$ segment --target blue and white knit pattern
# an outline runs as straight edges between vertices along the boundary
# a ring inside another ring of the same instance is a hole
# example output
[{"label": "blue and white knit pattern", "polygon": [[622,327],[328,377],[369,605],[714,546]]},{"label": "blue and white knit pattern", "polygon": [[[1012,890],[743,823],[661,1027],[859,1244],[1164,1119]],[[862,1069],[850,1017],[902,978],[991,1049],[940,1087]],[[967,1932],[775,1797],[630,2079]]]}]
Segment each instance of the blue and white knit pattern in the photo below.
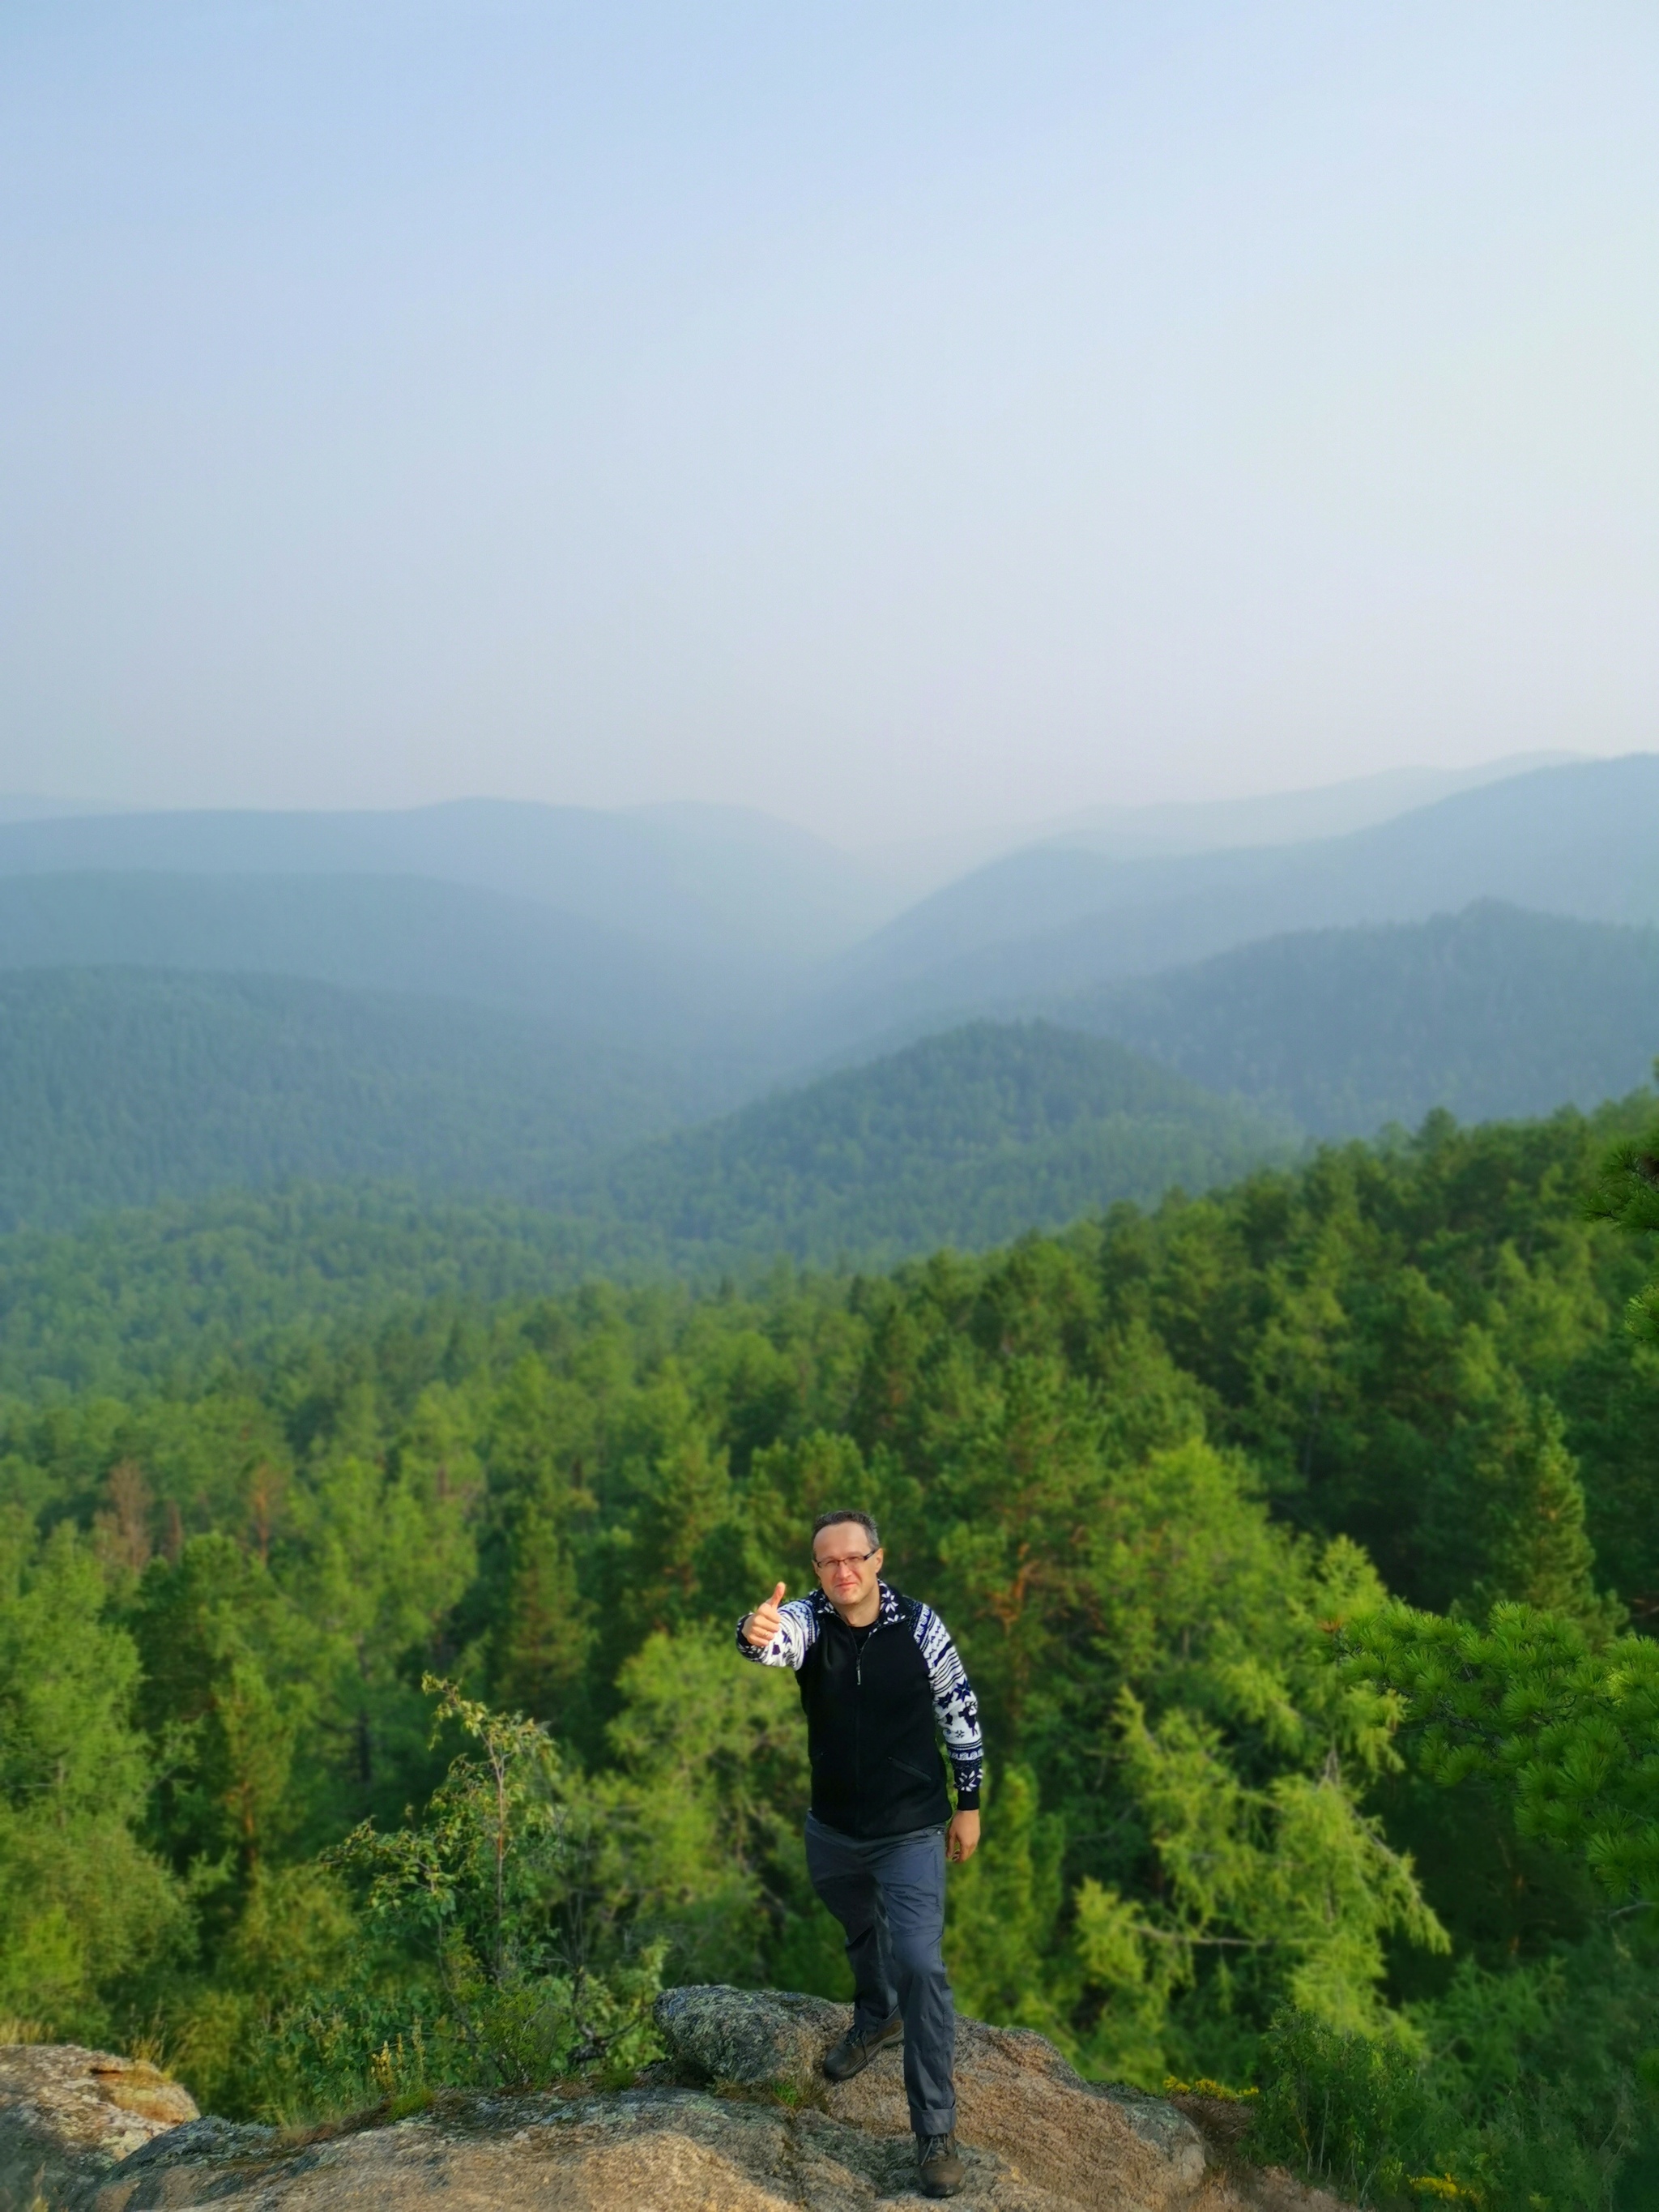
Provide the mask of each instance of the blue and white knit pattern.
[{"label": "blue and white knit pattern", "polygon": [[979,1790],[982,1778],[983,1753],[976,1698],[955,1644],[939,1617],[929,1606],[918,1605],[914,1631],[928,1668],[935,1713],[958,1792]]},{"label": "blue and white knit pattern", "polygon": [[[913,1629],[928,1670],[934,1711],[958,1793],[979,1791],[982,1782],[983,1751],[976,1698],[957,1649],[942,1620],[930,1607],[918,1603]],[[736,1638],[742,1655],[755,1663],[799,1669],[834,1608],[820,1590],[787,1603],[780,1608],[780,1629],[770,1644],[758,1650],[748,1643],[740,1620]],[[878,1621],[883,1627],[898,1625],[902,1618],[897,1601],[887,1583],[881,1582]]]}]

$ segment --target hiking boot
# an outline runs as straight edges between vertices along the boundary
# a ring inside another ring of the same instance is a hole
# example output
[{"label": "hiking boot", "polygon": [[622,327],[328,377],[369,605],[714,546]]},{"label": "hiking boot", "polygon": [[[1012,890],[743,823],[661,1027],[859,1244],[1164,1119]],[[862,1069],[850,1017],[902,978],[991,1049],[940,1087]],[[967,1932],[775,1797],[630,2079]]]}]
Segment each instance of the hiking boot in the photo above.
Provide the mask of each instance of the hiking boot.
[{"label": "hiking boot", "polygon": [[916,2137],[921,2193],[933,2198],[949,2197],[959,2192],[966,2183],[966,2167],[957,2151],[954,2132]]},{"label": "hiking boot", "polygon": [[883,2026],[862,2031],[855,2026],[825,2052],[822,2063],[824,2074],[833,2081],[847,2081],[862,2070],[878,2051],[902,2037],[902,2014],[896,2012]]}]

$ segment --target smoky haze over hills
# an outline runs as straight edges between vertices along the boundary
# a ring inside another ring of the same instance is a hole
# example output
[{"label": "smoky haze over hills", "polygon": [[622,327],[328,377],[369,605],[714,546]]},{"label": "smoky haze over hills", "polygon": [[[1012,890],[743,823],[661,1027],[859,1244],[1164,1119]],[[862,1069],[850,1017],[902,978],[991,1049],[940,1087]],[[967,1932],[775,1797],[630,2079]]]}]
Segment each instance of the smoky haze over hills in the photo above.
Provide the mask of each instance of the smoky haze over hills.
[{"label": "smoky haze over hills", "polygon": [[1462,769],[1399,768],[1332,785],[1237,799],[1196,800],[1091,809],[1048,825],[1040,836],[1017,842],[1070,845],[1125,859],[1260,846],[1277,846],[1343,835],[1386,821],[1466,789],[1473,789],[1539,768],[1565,764],[1578,757],[1565,753],[1522,754]]},{"label": "smoky haze over hills", "polygon": [[0,877],[0,968],[111,967],[277,974],[356,988],[445,996],[538,1018],[574,1042],[591,1036],[699,1057],[716,1051],[738,1059],[757,1012],[780,1004],[775,988],[739,969],[535,902],[428,878],[334,875],[181,876],[155,872]]},{"label": "smoky haze over hills", "polygon": [[619,812],[473,799],[404,811],[118,813],[0,821],[0,875],[155,872],[177,875],[421,877],[538,902],[686,955],[771,967],[822,957],[864,936],[892,910],[900,896],[875,872],[793,826],[741,808],[659,805]]},{"label": "smoky haze over hills", "polygon": [[1449,798],[1348,836],[1289,847],[1248,848],[1130,861],[1066,848],[1030,848],[989,865],[917,905],[844,957],[833,981],[796,1023],[848,1039],[961,1012],[1025,1007],[1111,977],[1154,972],[1267,936],[1303,928],[1422,919],[1486,898],[1579,918],[1618,922],[1659,921],[1659,755],[1535,770]]},{"label": "smoky haze over hills", "polygon": [[[1127,860],[1052,838],[986,865],[884,921],[882,887],[834,848],[757,816],[693,808],[619,816],[481,802],[394,815],[40,817],[0,824],[0,1082],[9,1142],[0,1212],[11,1224],[70,1222],[103,1207],[303,1176],[512,1198],[587,1223],[582,1252],[674,1263],[773,1249],[856,1257],[995,1238],[1180,1182],[1195,1188],[1309,1138],[1362,1134],[1441,1106],[1469,1119],[1591,1104],[1644,1080],[1659,1030],[1659,757],[1504,774],[1342,836],[1261,846],[1266,802],[1238,810],[1236,846]],[[1291,799],[1304,823],[1379,803],[1376,784]],[[1224,816],[1206,809],[1188,838],[1219,835]]]}]

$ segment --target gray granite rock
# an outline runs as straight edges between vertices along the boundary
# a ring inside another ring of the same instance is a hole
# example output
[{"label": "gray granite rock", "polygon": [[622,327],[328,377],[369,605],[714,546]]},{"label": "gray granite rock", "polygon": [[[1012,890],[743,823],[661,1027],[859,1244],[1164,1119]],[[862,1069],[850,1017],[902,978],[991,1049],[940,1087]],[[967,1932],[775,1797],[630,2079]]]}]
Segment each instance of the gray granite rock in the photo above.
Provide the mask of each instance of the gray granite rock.
[{"label": "gray granite rock", "polygon": [[[1164,2100],[1085,2082],[1044,2038],[1025,2031],[999,2029],[959,2020],[955,2065],[960,2139],[1007,2160],[1007,2169],[1068,2203],[1154,2207],[1182,2203],[1201,2184],[1206,2166],[1202,2137],[1190,2121]],[[850,2081],[831,2085],[822,2074],[823,2053],[850,2023],[850,2008],[800,1995],[713,1986],[670,1990],[657,2001],[656,2021],[675,2059],[690,2072],[714,2083],[769,2087],[820,2106],[827,2115],[879,2139],[909,2137],[901,2046],[889,2046]]]},{"label": "gray granite rock", "polygon": [[[187,2096],[147,2068],[75,2049],[0,2051],[0,2212],[864,2212],[920,2204],[897,2050],[888,2050],[852,2082],[830,2086],[821,2075],[822,2051],[848,2024],[848,2009],[799,1995],[697,1987],[665,1992],[658,2015],[681,2079],[609,2094],[447,2094],[418,2118],[296,2136],[197,2115]],[[1207,2164],[1199,2130],[1164,2100],[1084,2082],[1042,2037],[962,2021],[957,2039],[959,2137],[969,2175],[959,2212],[1339,2212],[1285,2175],[1259,2177],[1233,2157]]]},{"label": "gray granite rock", "polygon": [[682,2066],[707,2081],[754,2087],[787,2087],[804,2094],[824,2087],[821,2061],[825,2050],[851,2027],[852,2008],[799,1993],[744,1990],[725,1985],[699,1985],[666,1990],[656,2001],[653,2017],[671,2051]]},{"label": "gray granite rock", "polygon": [[198,2117],[190,2094],[144,2062],[72,2045],[0,2045],[0,2212],[74,2212],[89,2186],[156,2136]]}]

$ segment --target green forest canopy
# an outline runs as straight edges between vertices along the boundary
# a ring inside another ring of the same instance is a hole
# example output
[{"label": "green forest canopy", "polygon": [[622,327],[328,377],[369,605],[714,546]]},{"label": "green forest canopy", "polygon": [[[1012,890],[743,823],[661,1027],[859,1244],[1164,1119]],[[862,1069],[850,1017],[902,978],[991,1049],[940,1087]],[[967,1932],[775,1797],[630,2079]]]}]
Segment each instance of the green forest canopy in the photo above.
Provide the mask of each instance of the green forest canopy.
[{"label": "green forest canopy", "polygon": [[[955,1885],[950,1963],[966,2010],[1042,2029],[1095,2074],[1265,2081],[1280,2125],[1309,2065],[1415,2068],[1415,2118],[1389,2118],[1395,2179],[1445,2160],[1491,2203],[1632,2204],[1655,2141],[1644,2070],[1659,2035],[1652,1938],[1575,1843],[1528,1827],[1497,1780],[1401,1756],[1382,1680],[1399,1652],[1333,1666],[1331,1627],[1379,1618],[1386,1594],[1440,1620],[1546,1617],[1589,1655],[1659,1611],[1651,1417],[1659,1352],[1623,1326],[1646,1272],[1641,1246],[1584,1218],[1583,1192],[1636,1110],[1462,1131],[1442,1117],[1392,1148],[1347,1147],[1144,1214],[1129,1209],[978,1259],[941,1254],[878,1277],[780,1276],[759,1288],[591,1285],[554,1297],[436,1296],[370,1324],[348,1310],[205,1373],[154,1342],[129,1378],[12,1396],[0,1425],[0,2006],[55,2034],[153,2037],[219,2109],[317,2110],[322,2047],[347,2094],[390,2088],[370,2061],[422,2018],[434,2036],[477,1996],[490,1937],[467,1918],[467,1771],[410,1830],[462,1735],[429,1743],[428,1673],[551,1731],[524,1804],[557,1806],[561,1853],[523,1893],[542,1916],[513,1955],[595,1974],[618,2023],[655,1972],[839,1989],[839,1944],[802,1884],[804,1750],[789,1685],[733,1662],[732,1620],[779,1576],[799,1586],[811,1513],[851,1502],[881,1517],[893,1579],[935,1601],[959,1638],[983,1702],[991,1764],[985,1850]],[[405,1835],[445,1873],[459,1952],[406,1917],[375,1838]]]},{"label": "green forest canopy", "polygon": [[975,1023],[910,1044],[880,1059],[747,1106],[720,1121],[647,1142],[594,1172],[591,1194],[575,1193],[576,1209],[659,1240],[664,1258],[733,1263],[782,1255],[797,1261],[876,1265],[945,1245],[984,1249],[1029,1227],[1055,1227],[1121,1198],[1147,1202],[1174,1184],[1198,1190],[1297,1149],[1292,1128],[1208,1092],[1109,1039],[1085,1036],[1045,1023]]},{"label": "green forest canopy", "polygon": [[410,1188],[544,1201],[590,1160],[726,1102],[696,1066],[477,1006],[272,975],[59,969],[0,972],[0,1227],[61,1228],[127,1207],[227,1189],[265,1189],[287,1180],[401,1182]]},{"label": "green forest canopy", "polygon": [[[527,1232],[544,1247],[614,1270],[647,1257],[656,1267],[705,1270],[775,1256],[872,1263],[950,1243],[983,1248],[1030,1225],[1054,1225],[1121,1197],[1147,1200],[1176,1182],[1200,1189],[1294,1148],[1289,1126],[1218,1097],[1113,1042],[1037,1024],[972,1024],[666,1138],[659,1134],[717,1103],[712,1073],[551,1032],[491,1010],[270,977],[64,971],[0,976],[0,1228],[88,1226],[94,1244],[108,1238],[110,1208],[309,1183],[351,1186],[360,1207],[384,1212],[416,1191],[450,1200],[511,1200],[556,1212],[564,1226]],[[194,1218],[253,1218],[232,1195]]]}]

